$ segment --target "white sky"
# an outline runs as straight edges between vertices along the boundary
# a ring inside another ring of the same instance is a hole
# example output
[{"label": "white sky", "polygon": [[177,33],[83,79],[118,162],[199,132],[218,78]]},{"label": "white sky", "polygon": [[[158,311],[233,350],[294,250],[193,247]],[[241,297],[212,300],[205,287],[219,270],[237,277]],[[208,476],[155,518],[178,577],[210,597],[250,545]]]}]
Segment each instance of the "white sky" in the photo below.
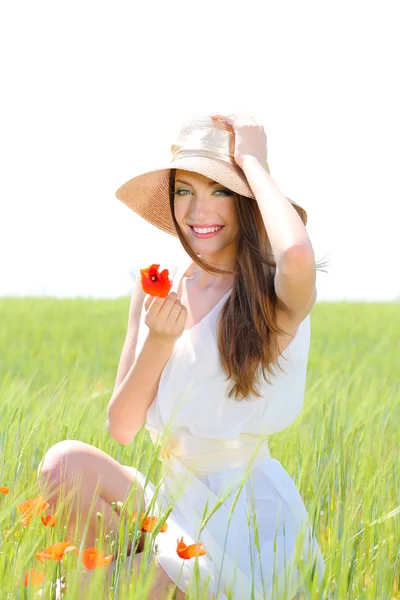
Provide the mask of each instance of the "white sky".
[{"label": "white sky", "polygon": [[70,0],[64,3],[38,0],[3,4],[0,25],[1,78],[0,111],[0,295],[113,296],[131,293],[133,270],[156,262],[166,266],[182,252],[179,240],[149,225],[114,197],[116,191],[126,180],[171,160],[170,147],[186,118],[218,112],[250,113],[263,122],[268,138],[268,160],[272,177],[285,194],[305,207],[309,216],[307,228],[317,259],[329,258],[328,274],[317,273],[318,300],[393,300],[400,295],[399,243],[400,189],[400,108],[399,75],[400,37],[398,33],[397,2],[301,1],[153,1],[147,2]]}]

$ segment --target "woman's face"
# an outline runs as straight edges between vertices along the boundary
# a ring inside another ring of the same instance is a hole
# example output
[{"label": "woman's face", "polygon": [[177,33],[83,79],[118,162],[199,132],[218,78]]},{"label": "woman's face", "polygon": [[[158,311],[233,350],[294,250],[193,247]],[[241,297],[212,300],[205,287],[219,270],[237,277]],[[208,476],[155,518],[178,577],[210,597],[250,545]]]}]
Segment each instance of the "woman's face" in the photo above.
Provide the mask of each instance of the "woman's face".
[{"label": "woman's face", "polygon": [[[174,201],[175,217],[183,234],[194,251],[202,256],[220,254],[230,257],[234,256],[239,235],[239,228],[234,193],[222,185],[204,176],[194,172],[181,170],[176,170],[174,189]],[[219,231],[211,237],[203,238],[197,237],[192,227],[194,225],[201,228],[213,226],[223,226]]]}]

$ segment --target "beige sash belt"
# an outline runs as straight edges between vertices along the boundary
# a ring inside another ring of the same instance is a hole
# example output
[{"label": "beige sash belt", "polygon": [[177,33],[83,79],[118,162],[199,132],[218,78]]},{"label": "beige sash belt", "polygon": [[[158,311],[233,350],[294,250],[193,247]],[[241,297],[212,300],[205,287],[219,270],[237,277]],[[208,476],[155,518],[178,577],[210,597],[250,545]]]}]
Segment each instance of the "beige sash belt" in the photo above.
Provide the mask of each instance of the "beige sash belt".
[{"label": "beige sash belt", "polygon": [[172,466],[171,462],[175,458],[181,462],[191,471],[195,474],[200,475],[248,466],[252,461],[256,462],[263,458],[270,457],[267,438],[259,435],[241,434],[238,439],[234,441],[200,437],[189,434],[177,434],[169,432],[160,432],[146,423],[145,427],[149,433],[155,447],[159,442],[161,451],[160,457],[165,466]]}]

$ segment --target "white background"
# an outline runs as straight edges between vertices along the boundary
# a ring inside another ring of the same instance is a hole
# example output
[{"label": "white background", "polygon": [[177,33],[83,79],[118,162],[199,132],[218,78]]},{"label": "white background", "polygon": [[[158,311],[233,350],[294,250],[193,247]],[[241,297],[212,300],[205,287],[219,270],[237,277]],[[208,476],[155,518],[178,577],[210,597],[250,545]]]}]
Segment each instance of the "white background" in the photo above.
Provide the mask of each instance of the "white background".
[{"label": "white background", "polygon": [[317,273],[318,300],[394,300],[400,296],[399,241],[400,108],[399,77],[400,38],[398,34],[397,2],[307,1],[188,1],[114,2],[73,0],[65,1],[12,2],[1,9],[0,40],[1,64],[0,295],[34,295],[114,297],[132,292],[132,272],[151,263],[168,264],[182,252],[179,240],[149,225],[114,197],[116,189],[131,177],[170,160],[170,147],[185,120],[195,115],[235,112],[250,114],[262,121],[268,137],[268,160],[272,177],[285,194],[305,207],[309,216],[307,228],[317,259],[329,258],[328,274]]}]

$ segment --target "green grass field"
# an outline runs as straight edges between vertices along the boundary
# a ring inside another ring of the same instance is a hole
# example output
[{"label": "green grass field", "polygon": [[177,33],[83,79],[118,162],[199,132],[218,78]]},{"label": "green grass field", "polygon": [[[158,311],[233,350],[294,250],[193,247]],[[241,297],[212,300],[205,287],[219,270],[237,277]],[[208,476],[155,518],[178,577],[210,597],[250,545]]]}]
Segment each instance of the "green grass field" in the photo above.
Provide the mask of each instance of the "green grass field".
[{"label": "green grass field", "polygon": [[[311,343],[304,410],[294,424],[284,431],[270,437],[271,455],[279,460],[298,486],[310,516],[326,563],[326,580],[322,590],[309,589],[306,598],[392,599],[400,597],[400,479],[399,475],[400,421],[400,305],[395,303],[316,303],[311,316]],[[33,598],[39,588],[16,583],[30,567],[47,573],[43,597],[51,599],[50,584],[62,571],[75,583],[74,565],[78,559],[72,552],[60,564],[49,561],[43,566],[35,557],[35,553],[63,538],[63,523],[59,521],[54,528],[44,527],[39,517],[24,529],[16,505],[36,494],[36,471],[40,460],[51,445],[63,439],[77,439],[97,446],[122,463],[133,465],[144,473],[150,470],[151,446],[147,431],[142,430],[131,445],[121,446],[108,435],[105,425],[107,407],[114,384],[119,359],[126,332],[129,298],[115,300],[8,298],[0,300],[1,327],[0,332],[0,485],[11,489],[8,495],[0,494],[0,599]],[[143,574],[127,589],[120,576],[122,563],[115,561],[114,589],[120,584],[120,598],[145,598],[144,587],[150,579]],[[100,569],[95,572],[93,598],[101,598],[102,573]],[[152,464],[148,477],[155,483],[159,471]]]}]

